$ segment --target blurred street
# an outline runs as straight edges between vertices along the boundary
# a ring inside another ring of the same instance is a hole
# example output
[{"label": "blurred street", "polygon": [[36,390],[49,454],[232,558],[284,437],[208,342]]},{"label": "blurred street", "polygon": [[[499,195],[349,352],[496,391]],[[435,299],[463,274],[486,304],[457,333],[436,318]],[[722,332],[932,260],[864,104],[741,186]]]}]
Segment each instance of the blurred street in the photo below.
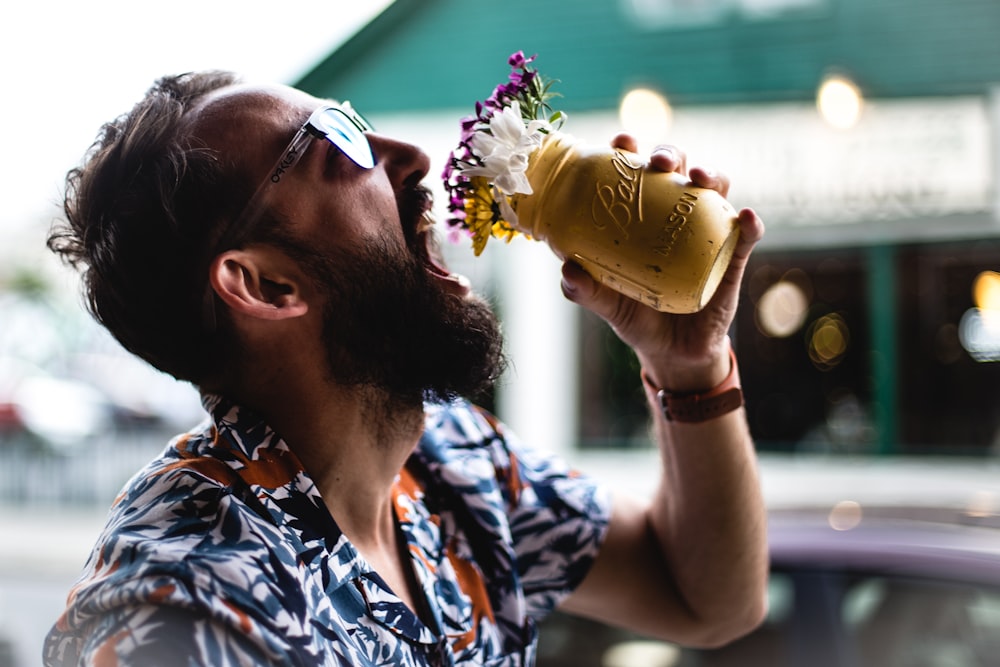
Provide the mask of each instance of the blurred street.
[{"label": "blurred street", "polygon": [[83,506],[22,507],[0,503],[0,667],[32,667],[39,664],[43,638],[63,608],[68,591],[79,574],[104,519],[105,509],[87,505]]}]

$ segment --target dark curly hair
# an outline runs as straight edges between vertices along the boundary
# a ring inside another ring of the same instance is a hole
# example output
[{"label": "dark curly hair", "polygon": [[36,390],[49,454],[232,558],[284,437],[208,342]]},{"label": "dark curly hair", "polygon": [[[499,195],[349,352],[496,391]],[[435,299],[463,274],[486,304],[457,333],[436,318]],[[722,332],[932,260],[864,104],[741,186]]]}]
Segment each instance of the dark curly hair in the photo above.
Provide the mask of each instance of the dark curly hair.
[{"label": "dark curly hair", "polygon": [[89,311],[125,348],[165,372],[198,385],[219,370],[218,334],[204,326],[202,315],[210,251],[225,219],[230,219],[246,186],[238,182],[238,171],[191,136],[187,115],[208,93],[239,82],[237,75],[222,70],[169,76],[158,79],[131,111],[104,125],[80,166],[67,173],[64,207],[66,220],[53,226],[46,245],[66,262],[82,271],[83,291]]}]

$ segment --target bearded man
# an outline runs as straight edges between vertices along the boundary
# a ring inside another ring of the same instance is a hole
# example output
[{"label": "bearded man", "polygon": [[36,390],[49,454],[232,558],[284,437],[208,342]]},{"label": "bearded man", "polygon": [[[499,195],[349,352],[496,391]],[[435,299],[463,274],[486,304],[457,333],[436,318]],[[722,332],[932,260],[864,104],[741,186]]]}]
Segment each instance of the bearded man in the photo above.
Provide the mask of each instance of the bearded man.
[{"label": "bearded man", "polygon": [[[68,175],[66,223],[54,229],[48,245],[82,271],[90,311],[131,352],[200,390],[210,419],[174,440],[126,485],[45,646],[46,665],[531,665],[536,643],[535,622],[557,608],[686,645],[716,646],[749,631],[763,618],[767,564],[763,509],[742,401],[686,418],[663,411],[656,396],[660,388],[699,401],[721,385],[736,387],[738,376],[727,336],[745,263],[764,226],[750,209],[740,212],[741,241],[723,285],[705,311],[688,317],[662,314],[596,284],[577,264],[564,265],[562,288],[566,297],[605,318],[642,362],[662,460],[658,490],[652,498],[613,496],[603,485],[515,438],[496,418],[466,400],[490,386],[504,368],[500,328],[488,305],[445,268],[432,243],[426,155],[414,146],[374,132],[349,105],[320,100],[290,87],[247,85],[228,72],[204,72],[162,78],[130,112],[106,125],[83,165]],[[650,168],[686,171],[682,152],[664,148],[653,153]],[[726,194],[725,177],[692,168],[691,179]]]}]

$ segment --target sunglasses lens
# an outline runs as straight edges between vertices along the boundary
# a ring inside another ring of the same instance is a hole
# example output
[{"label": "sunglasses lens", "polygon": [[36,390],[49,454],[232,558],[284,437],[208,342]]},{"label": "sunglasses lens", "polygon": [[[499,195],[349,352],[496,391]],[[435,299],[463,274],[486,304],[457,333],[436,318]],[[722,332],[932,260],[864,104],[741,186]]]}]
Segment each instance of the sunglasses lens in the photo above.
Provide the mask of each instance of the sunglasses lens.
[{"label": "sunglasses lens", "polygon": [[326,110],[316,121],[320,129],[326,133],[326,138],[355,163],[362,168],[369,169],[374,166],[374,157],[369,143],[362,131],[343,111],[331,108]]}]

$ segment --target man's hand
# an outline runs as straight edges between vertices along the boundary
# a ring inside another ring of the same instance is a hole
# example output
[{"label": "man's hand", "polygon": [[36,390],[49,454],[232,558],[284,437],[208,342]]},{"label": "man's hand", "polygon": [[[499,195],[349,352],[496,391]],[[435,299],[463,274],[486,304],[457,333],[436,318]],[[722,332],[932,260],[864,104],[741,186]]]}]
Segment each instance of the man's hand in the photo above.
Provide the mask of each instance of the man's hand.
[{"label": "man's hand", "polygon": [[[728,374],[727,334],[736,312],[740,285],[750,253],[763,234],[765,226],[750,208],[739,211],[740,239],[734,251],[730,265],[716,293],[704,309],[696,313],[680,315],[660,312],[597,282],[580,266],[572,262],[564,263],[562,287],[564,296],[605,319],[623,341],[634,349],[651,380],[659,386],[678,392],[707,390],[720,382]],[[725,175],[701,168],[687,170],[686,155],[674,146],[659,146],[651,153],[648,169],[686,174],[694,184],[717,191],[724,197],[728,195],[729,179]],[[615,148],[635,152],[637,143],[630,135],[620,134],[611,142]]]},{"label": "man's hand", "polygon": [[[661,465],[659,482],[652,498],[634,498],[626,492],[616,493],[610,525],[599,556],[581,586],[561,605],[564,610],[622,626],[647,635],[693,646],[717,646],[748,632],[765,617],[768,568],[765,510],[756,471],[755,453],[744,410],[732,411],[699,423],[668,422],[647,387]],[[736,312],[740,286],[749,255],[763,233],[763,225],[754,212],[746,208],[737,215],[741,236],[719,289],[701,312],[680,315],[660,312],[594,281],[578,264],[564,264],[562,288],[566,297],[605,318],[620,338],[634,349],[646,374],[655,386],[674,392],[705,392],[719,385],[732,370],[727,334]],[[703,169],[687,169],[685,153],[665,145],[653,151],[648,168],[685,174],[697,185],[728,195],[729,181],[725,176]],[[612,145],[635,153],[635,140],[622,134]]]}]

